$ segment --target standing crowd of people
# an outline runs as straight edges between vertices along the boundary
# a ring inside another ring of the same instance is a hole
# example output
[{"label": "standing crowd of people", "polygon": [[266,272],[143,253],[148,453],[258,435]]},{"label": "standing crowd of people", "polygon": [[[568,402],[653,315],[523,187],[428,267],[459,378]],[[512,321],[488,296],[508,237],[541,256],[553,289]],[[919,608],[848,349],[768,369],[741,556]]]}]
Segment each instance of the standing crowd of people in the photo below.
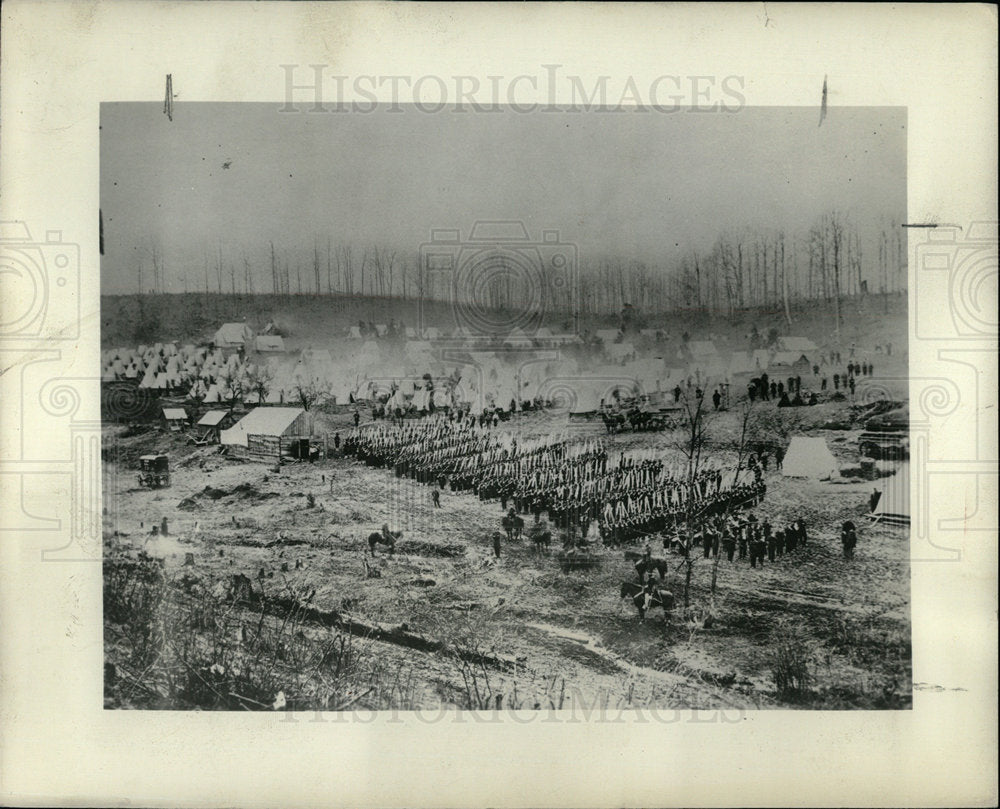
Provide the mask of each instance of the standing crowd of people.
[{"label": "standing crowd of people", "polygon": [[669,468],[660,460],[623,454],[611,461],[603,441],[591,438],[573,441],[557,436],[525,441],[480,424],[475,418],[457,419],[440,414],[402,424],[382,421],[358,427],[344,442],[344,451],[371,466],[392,468],[397,477],[406,477],[444,489],[475,492],[482,500],[498,500],[503,510],[532,515],[537,523],[544,512],[553,524],[570,536],[586,540],[594,522],[605,544],[616,545],[656,533],[666,534],[694,518],[702,520],[761,504],[767,489],[759,466],[741,474],[715,466],[705,466],[692,475],[684,468]]}]

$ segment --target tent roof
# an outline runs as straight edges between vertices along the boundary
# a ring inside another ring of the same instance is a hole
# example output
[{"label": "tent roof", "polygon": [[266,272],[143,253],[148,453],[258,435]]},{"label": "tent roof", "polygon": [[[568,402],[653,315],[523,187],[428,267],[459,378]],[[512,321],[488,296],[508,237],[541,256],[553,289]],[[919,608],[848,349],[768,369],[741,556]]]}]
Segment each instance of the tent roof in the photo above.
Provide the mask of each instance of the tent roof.
[{"label": "tent roof", "polygon": [[606,343],[615,341],[621,332],[617,329],[602,329],[596,331],[595,334],[599,340]]},{"label": "tent roof", "polygon": [[226,323],[221,326],[215,334],[215,343],[230,344],[236,345],[244,344],[251,335],[249,327],[244,323]]},{"label": "tent roof", "polygon": [[236,427],[246,434],[280,436],[286,431],[305,410],[301,408],[277,407],[259,407],[252,410],[237,423]]},{"label": "tent roof", "polygon": [[222,410],[210,410],[204,414],[197,424],[197,426],[208,426],[206,427],[216,426],[222,422],[228,414],[228,411]]},{"label": "tent roof", "polygon": [[163,408],[164,418],[168,420],[187,420],[188,416],[186,412],[183,408]]},{"label": "tent roof", "polygon": [[789,445],[782,464],[782,475],[790,477],[805,477],[819,479],[827,479],[839,476],[839,467],[836,460],[830,451],[823,437],[793,436]]}]

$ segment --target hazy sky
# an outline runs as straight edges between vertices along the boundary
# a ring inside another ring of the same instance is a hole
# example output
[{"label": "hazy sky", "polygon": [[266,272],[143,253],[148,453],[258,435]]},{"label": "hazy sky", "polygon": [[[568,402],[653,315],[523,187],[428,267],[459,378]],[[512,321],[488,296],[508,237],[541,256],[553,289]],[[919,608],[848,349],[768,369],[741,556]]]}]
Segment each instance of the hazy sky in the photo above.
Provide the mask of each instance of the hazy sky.
[{"label": "hazy sky", "polygon": [[709,247],[723,230],[781,229],[790,234],[805,231],[819,215],[836,208],[874,232],[888,219],[905,217],[906,116],[903,108],[831,108],[821,127],[817,108],[746,108],[734,113],[591,112],[563,113],[390,112],[324,114],[279,112],[280,104],[175,104],[172,123],[156,103],[114,103],[101,105],[101,203],[105,234],[102,292],[136,292],[139,262],[148,289],[154,244],[164,257],[167,291],[204,288],[205,256],[213,264],[221,244],[223,259],[242,265],[243,254],[252,262],[256,291],[270,291],[269,241],[282,253],[310,267],[314,243],[376,244],[392,246],[414,257],[432,228],[460,228],[465,235],[475,220],[522,219],[534,235],[551,228],[578,245],[581,262],[609,254],[669,265],[681,252]]}]

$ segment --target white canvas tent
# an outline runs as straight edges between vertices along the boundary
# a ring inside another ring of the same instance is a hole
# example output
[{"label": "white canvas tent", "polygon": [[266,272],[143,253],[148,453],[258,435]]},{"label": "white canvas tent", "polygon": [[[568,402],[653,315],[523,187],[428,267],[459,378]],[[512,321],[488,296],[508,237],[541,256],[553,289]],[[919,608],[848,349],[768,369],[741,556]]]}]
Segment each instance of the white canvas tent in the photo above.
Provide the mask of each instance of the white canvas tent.
[{"label": "white canvas tent", "polygon": [[419,389],[414,394],[412,401],[413,408],[418,411],[428,411],[430,404],[430,397],[429,392],[425,389]]},{"label": "white canvas tent", "polygon": [[221,326],[215,334],[213,340],[214,345],[218,348],[236,348],[245,347],[248,342],[252,339],[253,335],[249,327],[244,323],[226,323]]},{"label": "white canvas tent", "polygon": [[406,399],[401,390],[397,389],[388,400],[387,407],[393,409],[397,408],[401,409],[405,409],[407,405]]},{"label": "white canvas tent", "polygon": [[248,447],[248,435],[258,435],[272,437],[307,434],[311,433],[311,423],[309,413],[301,408],[273,407],[259,407],[252,410],[231,428],[220,432],[220,440],[223,445],[236,445]]},{"label": "white canvas tent", "polygon": [[909,463],[902,463],[893,476],[881,479],[879,484],[874,487],[880,490],[881,495],[871,515],[872,521],[895,525],[910,526],[910,497],[909,486],[910,482]]},{"label": "white canvas tent", "polygon": [[793,436],[783,461],[782,468],[782,476],[793,477],[802,477],[823,480],[839,477],[839,466],[823,438],[819,437]]}]

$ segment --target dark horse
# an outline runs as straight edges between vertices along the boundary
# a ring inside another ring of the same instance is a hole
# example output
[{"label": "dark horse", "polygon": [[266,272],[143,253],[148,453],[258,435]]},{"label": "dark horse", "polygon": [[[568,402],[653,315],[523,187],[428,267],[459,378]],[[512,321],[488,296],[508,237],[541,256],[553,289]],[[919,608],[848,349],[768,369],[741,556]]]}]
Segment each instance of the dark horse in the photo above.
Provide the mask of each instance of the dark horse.
[{"label": "dark horse", "polygon": [[374,556],[376,545],[380,544],[388,547],[390,554],[394,552],[395,548],[395,542],[402,537],[402,531],[396,532],[384,531],[382,532],[374,532],[369,535],[367,540],[369,545],[371,555]]},{"label": "dark horse", "polygon": [[644,580],[649,573],[655,570],[659,575],[661,581],[665,579],[668,573],[669,565],[665,560],[649,558],[640,561],[636,563],[635,568],[638,575]]},{"label": "dark horse", "polygon": [[[620,595],[621,599],[630,598],[638,611],[640,621],[644,621],[646,609],[646,594],[642,585],[637,582],[621,582]],[[661,607],[664,611],[664,618],[666,621],[666,613],[672,609],[674,604],[674,596],[670,591],[662,587],[652,587],[649,608]]]},{"label": "dark horse", "polygon": [[536,531],[532,531],[531,536],[536,551],[541,551],[543,547],[547,550],[550,546],[552,539],[552,534],[550,530],[538,530]]},{"label": "dark horse", "polygon": [[515,539],[520,539],[524,525],[524,521],[520,516],[507,514],[502,518],[501,523],[506,533],[508,541]]}]

